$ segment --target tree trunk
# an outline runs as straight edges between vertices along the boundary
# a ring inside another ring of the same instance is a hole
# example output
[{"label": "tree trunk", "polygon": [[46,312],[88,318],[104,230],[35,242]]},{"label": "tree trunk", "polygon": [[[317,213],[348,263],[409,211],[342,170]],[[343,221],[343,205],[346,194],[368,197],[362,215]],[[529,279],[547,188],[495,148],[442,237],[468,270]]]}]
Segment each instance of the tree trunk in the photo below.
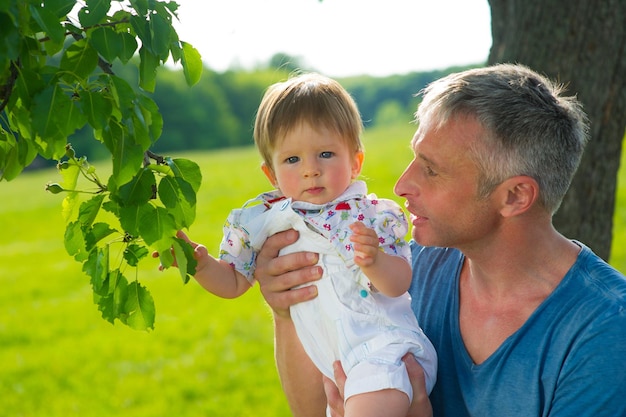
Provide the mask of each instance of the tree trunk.
[{"label": "tree trunk", "polygon": [[626,0],[489,0],[492,16],[492,33],[493,41],[488,63],[514,62],[524,64],[566,85],[570,95],[577,95],[589,117],[591,138],[578,171],[560,209],[554,217],[554,224],[563,234],[586,244],[605,260],[610,256],[617,176],[626,123]]}]

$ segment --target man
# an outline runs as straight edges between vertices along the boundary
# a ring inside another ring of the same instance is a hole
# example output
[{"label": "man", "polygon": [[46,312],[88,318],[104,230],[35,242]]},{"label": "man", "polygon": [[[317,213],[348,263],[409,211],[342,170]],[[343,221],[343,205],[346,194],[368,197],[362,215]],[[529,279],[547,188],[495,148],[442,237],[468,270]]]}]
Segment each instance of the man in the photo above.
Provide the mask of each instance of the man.
[{"label": "man", "polygon": [[[524,66],[504,64],[452,74],[428,86],[416,115],[419,127],[411,143],[415,156],[396,184],[394,192],[405,199],[412,225],[413,282],[410,290],[417,319],[439,354],[438,380],[430,396],[433,416],[457,417],[472,416],[626,416],[626,403],[622,398],[626,390],[626,278],[597,257],[589,248],[560,234],[552,225],[552,216],[558,208],[579,163],[587,138],[586,116],[575,98],[561,96],[561,88]],[[256,276],[267,301],[274,311],[277,365],[287,397],[295,416],[324,416],[327,400],[335,416],[342,415],[342,367],[336,366],[337,387],[322,378],[301,349],[289,316],[289,306],[315,297],[315,285],[289,290],[302,283],[313,282],[321,276],[315,254],[305,253],[276,257],[280,249],[298,238],[293,230],[271,238],[259,256]],[[415,397],[410,415],[431,415],[419,368],[410,357],[405,361],[413,376]],[[297,381],[310,381],[311,390],[296,391]]]}]

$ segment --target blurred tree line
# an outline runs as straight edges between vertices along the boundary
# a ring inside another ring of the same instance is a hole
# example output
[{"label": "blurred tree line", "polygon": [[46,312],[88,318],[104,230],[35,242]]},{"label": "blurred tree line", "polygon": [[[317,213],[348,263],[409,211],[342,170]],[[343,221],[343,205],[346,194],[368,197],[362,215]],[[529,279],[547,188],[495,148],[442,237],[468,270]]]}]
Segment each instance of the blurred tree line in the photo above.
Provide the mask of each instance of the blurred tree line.
[{"label": "blurred tree line", "polygon": [[[156,89],[152,96],[163,117],[163,133],[152,150],[157,153],[167,153],[190,150],[203,150],[252,145],[252,132],[255,114],[263,94],[269,85],[285,79],[295,71],[314,71],[300,66],[299,59],[282,54],[276,54],[263,66],[253,70],[233,69],[220,73],[205,67],[201,80],[192,87],[188,87],[177,68],[160,68],[157,77]],[[455,67],[446,69],[379,77],[364,75],[337,79],[352,95],[358,104],[366,127],[410,122],[418,102],[416,93],[430,82],[450,72],[466,68]],[[91,160],[110,157],[103,145],[92,139],[92,132],[88,127],[75,133],[69,140],[78,153],[86,156]],[[113,71],[132,85],[137,85],[137,69],[133,66],[121,66]]]}]

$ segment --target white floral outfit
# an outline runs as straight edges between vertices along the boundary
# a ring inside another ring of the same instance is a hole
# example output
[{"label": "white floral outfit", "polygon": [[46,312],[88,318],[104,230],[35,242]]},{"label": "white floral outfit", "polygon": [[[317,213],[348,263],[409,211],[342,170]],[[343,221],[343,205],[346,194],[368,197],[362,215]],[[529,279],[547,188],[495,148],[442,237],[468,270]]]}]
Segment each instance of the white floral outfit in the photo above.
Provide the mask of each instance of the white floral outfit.
[{"label": "white floral outfit", "polygon": [[305,350],[317,367],[328,377],[333,379],[332,362],[340,359],[347,376],[345,398],[361,393],[387,389],[399,389],[412,398],[411,385],[401,358],[408,352],[412,352],[425,370],[428,392],[436,380],[436,354],[430,342],[422,332],[411,309],[411,299],[407,292],[399,297],[387,297],[372,287],[368,279],[354,263],[350,224],[359,220],[378,233],[381,251],[411,260],[410,249],[404,239],[408,226],[401,208],[392,200],[378,199],[374,194],[366,195],[368,189],[363,181],[356,181],[336,200],[324,205],[288,200],[277,191],[262,194],[230,213],[224,227],[224,237],[220,249],[220,258],[228,262],[253,283],[256,256],[266,238],[277,232],[293,228],[300,232],[299,241],[281,250],[281,254],[303,251],[320,253],[319,265],[324,269],[324,277],[314,283],[318,289],[318,298],[292,306],[290,311],[296,330]]}]

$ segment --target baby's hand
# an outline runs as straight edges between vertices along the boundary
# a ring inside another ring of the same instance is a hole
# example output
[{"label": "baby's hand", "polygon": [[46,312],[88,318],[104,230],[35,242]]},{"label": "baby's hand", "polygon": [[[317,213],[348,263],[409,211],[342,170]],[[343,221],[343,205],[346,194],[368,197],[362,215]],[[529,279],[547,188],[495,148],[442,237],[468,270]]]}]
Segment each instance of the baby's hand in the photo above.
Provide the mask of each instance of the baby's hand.
[{"label": "baby's hand", "polygon": [[[202,269],[204,268],[208,261],[209,255],[207,250],[205,246],[190,240],[188,236],[183,232],[179,230],[176,235],[179,238],[184,240],[190,244],[194,250],[194,257],[198,263],[196,269],[196,274]],[[174,260],[171,266],[178,267],[178,264],[173,250],[171,250]],[[152,255],[155,259],[159,257],[159,252],[153,252]],[[161,271],[164,269],[163,264],[159,265],[159,270]]]},{"label": "baby's hand", "polygon": [[353,234],[350,239],[353,244],[356,264],[361,267],[365,267],[373,265],[379,252],[379,240],[378,236],[374,230],[366,226],[361,222],[355,222],[350,225]]}]

